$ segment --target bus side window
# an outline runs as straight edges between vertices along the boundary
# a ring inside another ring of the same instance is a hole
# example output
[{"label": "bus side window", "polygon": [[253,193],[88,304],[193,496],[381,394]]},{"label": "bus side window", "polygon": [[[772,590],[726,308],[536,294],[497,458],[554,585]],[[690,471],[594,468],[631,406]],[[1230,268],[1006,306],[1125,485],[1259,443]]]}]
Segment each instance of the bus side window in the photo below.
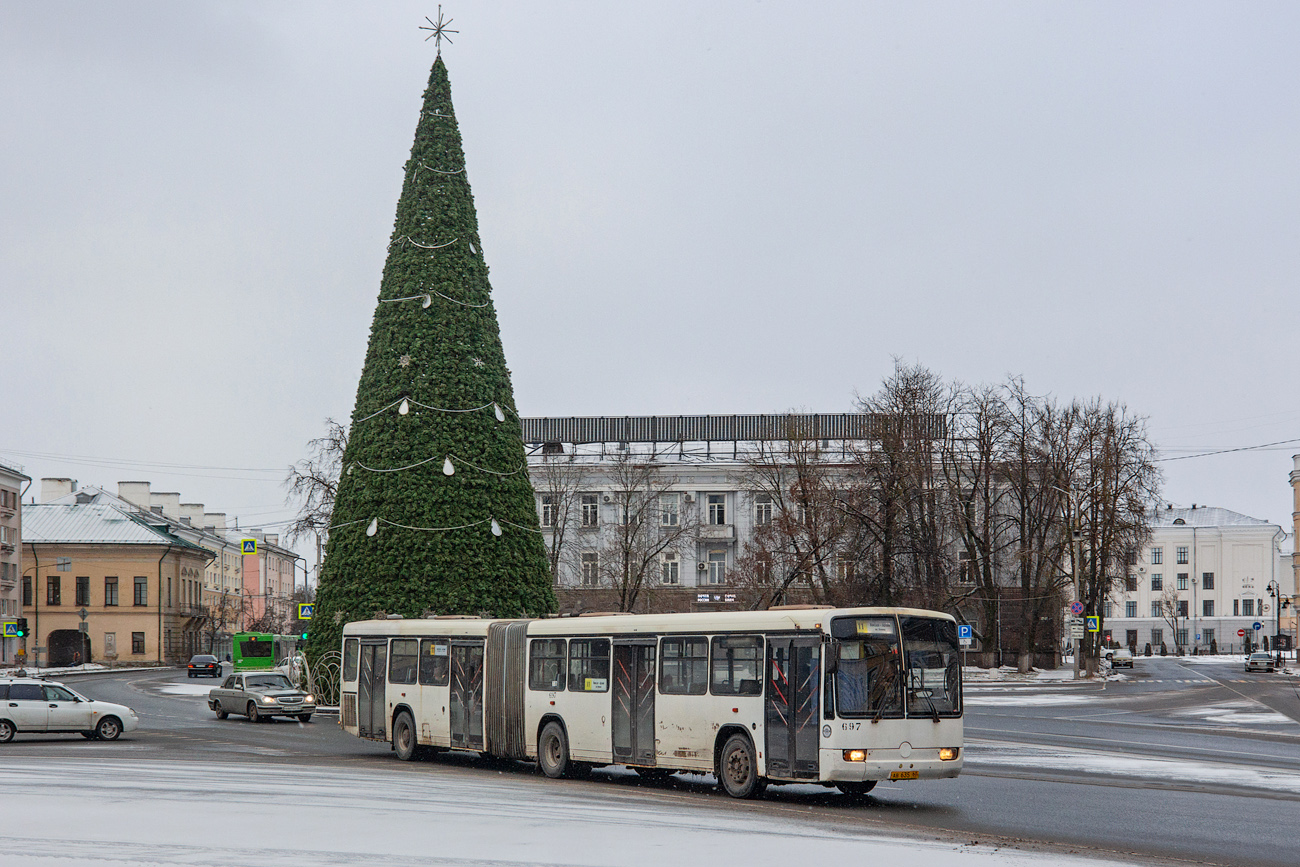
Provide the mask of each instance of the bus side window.
[{"label": "bus side window", "polygon": [[416,680],[416,675],[418,660],[418,641],[414,639],[393,639],[391,645],[388,682],[398,684],[414,684]]},{"label": "bus side window", "polygon": [[679,694],[702,695],[708,691],[708,639],[702,636],[663,638],[661,644],[659,690],[661,694]]},{"label": "bus side window", "polygon": [[759,637],[728,637],[714,636],[712,644],[712,668],[711,691],[713,695],[760,695],[762,691],[761,670],[763,655],[763,640]]},{"label": "bus side window", "polygon": [[564,691],[565,685],[566,639],[535,639],[530,642],[530,662],[529,689],[537,691]]},{"label": "bus side window", "polygon": [[570,643],[569,666],[569,690],[581,692],[607,692],[610,661],[610,639],[597,638],[595,639],[572,639]]},{"label": "bus side window", "polygon": [[447,686],[449,682],[449,643],[447,639],[423,639],[420,643],[419,670],[419,683],[423,685],[440,686]]},{"label": "bus side window", "polygon": [[353,682],[357,681],[359,650],[359,639],[347,639],[344,644],[342,679],[345,682]]}]

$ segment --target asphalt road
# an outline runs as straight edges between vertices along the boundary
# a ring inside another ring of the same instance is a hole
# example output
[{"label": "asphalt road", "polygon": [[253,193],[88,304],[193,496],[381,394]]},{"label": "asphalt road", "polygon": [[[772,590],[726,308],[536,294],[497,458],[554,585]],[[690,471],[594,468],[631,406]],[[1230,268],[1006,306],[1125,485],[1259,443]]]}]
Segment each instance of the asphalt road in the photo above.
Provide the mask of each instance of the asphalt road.
[{"label": "asphalt road", "polygon": [[306,724],[281,719],[258,725],[236,716],[221,722],[207,709],[201,694],[217,680],[187,679],[183,671],[161,670],[65,679],[90,697],[129,704],[141,714],[141,728],[114,743],[89,742],[77,737],[27,735],[2,748],[0,758],[117,761],[282,763],[300,768],[389,770],[445,784],[493,773],[517,787],[556,792],[594,806],[613,796],[658,804],[684,801],[710,813],[768,814],[785,820],[858,831],[1072,851],[1149,864],[1165,859],[1257,867],[1295,867],[1294,828],[1300,809],[1300,699],[1294,677],[1244,674],[1238,666],[1186,665],[1174,659],[1139,659],[1133,673],[1117,681],[1083,684],[972,684],[968,689],[966,769],[958,780],[883,784],[861,804],[816,786],[776,786],[759,803],[735,802],[716,792],[708,778],[679,774],[663,782],[646,781],[623,769],[596,772],[589,781],[548,781],[525,763],[487,763],[473,756],[446,754],[428,762],[397,763],[387,746],[344,735],[331,717],[318,715]]}]

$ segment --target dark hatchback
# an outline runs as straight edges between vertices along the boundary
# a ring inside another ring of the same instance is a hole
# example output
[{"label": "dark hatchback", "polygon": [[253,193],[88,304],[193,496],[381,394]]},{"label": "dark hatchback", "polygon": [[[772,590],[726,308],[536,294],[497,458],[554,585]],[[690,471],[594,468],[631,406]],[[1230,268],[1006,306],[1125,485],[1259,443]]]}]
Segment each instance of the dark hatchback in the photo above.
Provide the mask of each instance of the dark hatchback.
[{"label": "dark hatchback", "polygon": [[187,675],[190,679],[200,675],[206,675],[220,678],[223,672],[221,663],[214,655],[195,655],[190,659],[187,669]]}]

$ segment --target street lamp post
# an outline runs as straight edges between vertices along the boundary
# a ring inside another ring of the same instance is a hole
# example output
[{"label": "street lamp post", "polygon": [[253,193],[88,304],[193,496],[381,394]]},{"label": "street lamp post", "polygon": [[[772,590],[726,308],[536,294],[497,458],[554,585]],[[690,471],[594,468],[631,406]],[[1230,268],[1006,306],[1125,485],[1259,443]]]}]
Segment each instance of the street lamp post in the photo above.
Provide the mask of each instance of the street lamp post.
[{"label": "street lamp post", "polygon": [[1273,581],[1268,586],[1267,591],[1272,599],[1275,613],[1275,630],[1273,640],[1273,648],[1278,668],[1282,663],[1282,653],[1278,645],[1278,638],[1280,634],[1281,588],[1277,581]]}]

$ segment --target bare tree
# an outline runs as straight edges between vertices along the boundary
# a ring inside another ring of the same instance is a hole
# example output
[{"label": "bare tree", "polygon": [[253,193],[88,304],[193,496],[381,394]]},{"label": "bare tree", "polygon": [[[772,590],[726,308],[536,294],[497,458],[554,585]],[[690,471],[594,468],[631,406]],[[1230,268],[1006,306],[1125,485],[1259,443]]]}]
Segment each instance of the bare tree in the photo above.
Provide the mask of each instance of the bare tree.
[{"label": "bare tree", "polygon": [[793,590],[805,591],[816,603],[857,604],[867,601],[858,580],[864,573],[850,509],[852,476],[843,462],[835,463],[823,452],[819,440],[809,438],[805,432],[790,429],[783,440],[760,442],[737,479],[742,489],[748,491],[755,517],[755,531],[736,561],[735,582],[749,592],[751,609],[785,603]]},{"label": "bare tree", "polygon": [[541,500],[540,524],[543,532],[547,534],[547,553],[553,582],[558,582],[562,574],[561,566],[569,557],[570,534],[579,518],[578,499],[587,478],[583,465],[562,454],[543,456],[541,463],[534,465],[530,473],[535,489]]},{"label": "bare tree", "polygon": [[1168,624],[1176,646],[1176,651],[1180,656],[1182,653],[1182,645],[1180,641],[1180,621],[1184,622],[1188,615],[1187,601],[1178,598],[1178,592],[1173,582],[1167,582],[1165,586],[1162,595],[1157,601],[1160,616],[1164,622]]},{"label": "bare tree", "polygon": [[287,500],[298,505],[297,517],[285,530],[287,541],[291,544],[314,535],[317,539],[318,545],[323,542],[329,528],[341,470],[342,458],[348,442],[348,430],[328,417],[325,421],[327,430],[325,435],[308,442],[308,457],[290,467],[284,483],[287,490]]},{"label": "bare tree", "polygon": [[206,638],[209,653],[213,652],[217,641],[232,632],[237,625],[242,606],[242,596],[227,591],[223,591],[211,601],[203,606],[204,618],[203,634]]},{"label": "bare tree", "polygon": [[635,611],[645,595],[653,594],[665,554],[679,554],[694,541],[698,524],[695,513],[681,508],[680,493],[673,490],[673,482],[653,455],[637,457],[626,451],[619,452],[608,471],[607,481],[616,519],[608,529],[599,555],[603,584],[615,590],[619,611]]}]

